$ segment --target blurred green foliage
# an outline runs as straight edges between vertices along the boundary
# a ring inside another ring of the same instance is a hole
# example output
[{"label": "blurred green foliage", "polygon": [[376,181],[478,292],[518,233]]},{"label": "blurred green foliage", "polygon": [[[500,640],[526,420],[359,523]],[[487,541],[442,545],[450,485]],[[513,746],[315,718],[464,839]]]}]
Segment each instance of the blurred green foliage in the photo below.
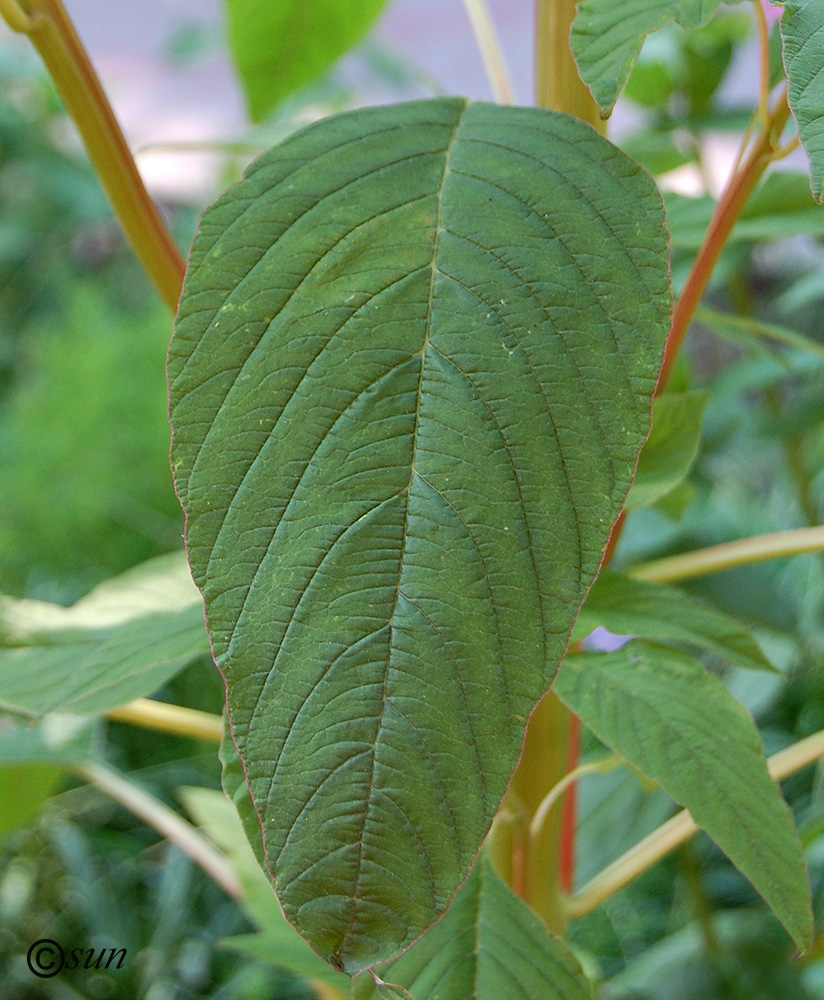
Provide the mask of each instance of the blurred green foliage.
[{"label": "blurred green foliage", "polygon": [[182,522],[168,467],[168,424],[165,411],[164,360],[171,320],[161,305],[155,305],[135,317],[114,306],[104,288],[87,280],[72,287],[62,315],[29,325],[25,333],[26,361],[0,409],[0,459],[5,473],[0,482],[0,590],[53,599],[73,599],[100,579],[181,543]]}]

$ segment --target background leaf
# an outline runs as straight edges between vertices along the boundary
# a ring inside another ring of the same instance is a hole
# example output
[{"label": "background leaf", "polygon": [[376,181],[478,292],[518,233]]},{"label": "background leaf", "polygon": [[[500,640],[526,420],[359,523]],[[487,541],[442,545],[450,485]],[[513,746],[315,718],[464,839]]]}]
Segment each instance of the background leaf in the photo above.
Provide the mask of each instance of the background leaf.
[{"label": "background leaf", "polygon": [[[225,939],[221,945],[254,955],[309,980],[323,982],[341,997],[349,996],[349,980],[317,956],[286,920],[267,877],[257,861],[244,832],[236,807],[223,792],[203,788],[189,787],[179,791],[185,806],[198,825],[231,859],[243,888],[243,909],[258,928],[258,933],[239,935]],[[241,772],[235,786],[236,793],[248,799],[248,793]]]},{"label": "background leaf", "polygon": [[[438,1000],[459,997],[463,1000],[534,1000],[591,1000],[592,988],[566,945],[548,932],[539,918],[499,877],[487,857],[482,855],[445,917],[399,959],[376,970],[384,982],[403,988],[417,1000]],[[370,1000],[378,995],[366,973],[358,980],[354,993],[357,1000]]]},{"label": "background leaf", "polygon": [[465,878],[519,756],[526,718],[555,675],[579,606],[595,574],[649,424],[650,401],[669,321],[667,253],[659,195],[638,166],[579,121],[547,112],[443,100],[355,112],[322,121],[267,153],[204,217],[193,249],[170,360],[175,475],[187,520],[190,561],[206,600],[215,656],[229,684],[231,722],[265,834],[266,858],[288,916],[323,956],[354,973],[401,950],[427,928]]},{"label": "background leaf", "polygon": [[623,89],[639,55],[646,35],[674,21],[689,29],[706,25],[718,9],[721,0],[609,0],[587,0],[579,4],[571,35],[571,46],[581,77],[590,88],[595,99],[602,108],[611,109]]},{"label": "background leaf", "polygon": [[79,719],[69,714],[51,713],[33,725],[6,714],[0,714],[0,765],[19,765],[38,764],[69,765],[86,761],[93,755],[96,731],[95,726],[96,720]]},{"label": "background leaf", "polygon": [[88,760],[94,753],[97,733],[94,722],[66,715],[49,715],[35,725],[6,714],[0,714],[0,837],[0,841],[8,833],[26,825],[33,820],[46,800],[56,791],[66,774],[65,768]]},{"label": "background leaf", "polygon": [[775,670],[745,627],[704,600],[675,587],[635,579],[604,569],[590,592],[578,618],[573,638],[578,642],[600,625],[615,634],[688,644],[720,657],[731,665],[757,670]]},{"label": "background leaf", "polygon": [[697,455],[701,434],[701,423],[708,395],[700,390],[680,393],[668,393],[655,400],[652,432],[641,453],[635,479],[627,501],[627,509],[652,504],[679,484],[687,475]]},{"label": "background leaf", "polygon": [[[732,233],[728,245],[785,239],[805,234],[816,236],[824,235],[824,211],[815,203],[810,194],[809,178],[802,173],[777,172],[768,175],[746,204]],[[669,192],[666,196],[668,226],[672,234],[673,248],[694,251],[702,245],[716,203],[709,197],[693,198]]]},{"label": "background leaf", "polygon": [[784,14],[780,22],[785,66],[789,83],[789,103],[797,124],[800,138],[811,164],[811,188],[815,200],[820,203],[824,200],[824,0],[786,0]]},{"label": "background leaf", "polygon": [[103,584],[69,608],[46,602],[0,598],[0,706],[36,716],[55,711],[89,714],[105,712],[156,690],[193,660],[209,653],[200,595],[192,582],[182,553],[158,557]]},{"label": "background leaf", "polygon": [[762,895],[800,947],[808,947],[812,933],[810,895],[803,855],[790,813],[768,771],[761,750],[761,739],[750,717],[720,682],[686,654],[636,640],[614,653],[568,657],[553,689],[599,738],[648,777],[658,781],[671,796],[691,811],[694,821],[706,831]]},{"label": "background leaf", "polygon": [[252,121],[260,121],[281,101],[295,90],[323,74],[337,59],[363,39],[386,5],[386,0],[226,0],[229,39],[232,55],[243,85]]}]

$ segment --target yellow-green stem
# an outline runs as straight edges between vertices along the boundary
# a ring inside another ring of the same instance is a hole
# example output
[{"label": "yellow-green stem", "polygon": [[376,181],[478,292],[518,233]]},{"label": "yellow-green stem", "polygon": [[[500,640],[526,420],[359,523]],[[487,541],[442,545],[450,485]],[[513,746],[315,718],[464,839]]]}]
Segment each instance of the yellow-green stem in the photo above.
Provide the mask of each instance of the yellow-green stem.
[{"label": "yellow-green stem", "polygon": [[772,533],[739,540],[659,559],[635,566],[627,570],[627,574],[636,578],[661,583],[669,583],[715,573],[767,560],[824,551],[824,525]]},{"label": "yellow-green stem", "polygon": [[220,716],[171,704],[140,698],[104,714],[110,720],[177,735],[220,743],[223,735],[223,721]]},{"label": "yellow-green stem", "polygon": [[500,40],[485,0],[464,0],[464,6],[468,15],[495,101],[500,104],[511,105],[515,103],[515,96]]},{"label": "yellow-green stem", "polygon": [[180,295],[185,264],[138,172],[124,137],[92,65],[60,0],[1,0],[0,13],[12,29],[27,34],[43,60],[69,113],[75,122],[91,161],[106,191],[129,241],[140,261],[162,298],[174,313]]},{"label": "yellow-green stem", "polygon": [[539,838],[550,813],[568,787],[576,782],[581,778],[593,774],[607,774],[624,763],[619,757],[611,755],[605,758],[580,765],[567,773],[547,794],[536,811],[529,825],[529,836],[533,839]]},{"label": "yellow-green stem", "polygon": [[[621,889],[694,834],[699,829],[688,812],[684,809],[623,855],[567,900],[567,915],[572,918],[584,916]],[[781,781],[824,756],[824,730],[815,734],[770,757],[767,762],[770,775],[776,781]]]},{"label": "yellow-green stem", "polygon": [[575,60],[569,45],[571,27],[576,13],[576,0],[537,0],[536,47],[536,102],[539,107],[565,112],[591,124],[602,134],[606,134],[606,122],[601,116],[600,110],[587,87],[580,78]]},{"label": "yellow-green stem", "polygon": [[[538,704],[530,719],[522,756],[511,783],[511,792],[522,805],[525,814],[531,822],[546,796],[570,769],[569,751],[572,715],[552,692]],[[516,865],[512,888],[541,916],[552,933],[563,935],[566,925],[566,916],[560,880],[560,849],[562,826],[562,810],[553,810],[537,836],[526,838],[521,845],[523,856]]]}]

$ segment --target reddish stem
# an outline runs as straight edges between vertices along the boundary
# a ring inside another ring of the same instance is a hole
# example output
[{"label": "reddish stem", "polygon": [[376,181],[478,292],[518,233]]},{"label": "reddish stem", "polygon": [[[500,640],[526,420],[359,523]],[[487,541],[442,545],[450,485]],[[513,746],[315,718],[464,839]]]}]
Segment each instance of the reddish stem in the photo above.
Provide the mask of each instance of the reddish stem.
[{"label": "reddish stem", "polygon": [[[674,311],[655,397],[663,393],[670,378],[675,361],[682,346],[694,314],[703,297],[717,262],[744,206],[767,168],[779,151],[780,140],[790,114],[786,94],[768,120],[762,134],[746,159],[732,175],[717,206],[705,238]],[[574,879],[577,791],[577,783],[573,783],[564,794],[561,836],[559,848],[559,884],[562,892],[571,894]],[[568,772],[579,766],[581,720],[572,714],[570,734]],[[612,560],[626,520],[626,513],[624,509],[613,527],[604,556],[603,567],[608,566]]]},{"label": "reddish stem", "polygon": [[664,391],[695,311],[704,295],[714,269],[730,234],[745,204],[778,151],[781,136],[790,114],[786,93],[770,118],[767,125],[747,158],[731,178],[716,208],[707,235],[696,259],[674,312],[670,333],[666,344],[663,364],[655,395],[660,396]]}]

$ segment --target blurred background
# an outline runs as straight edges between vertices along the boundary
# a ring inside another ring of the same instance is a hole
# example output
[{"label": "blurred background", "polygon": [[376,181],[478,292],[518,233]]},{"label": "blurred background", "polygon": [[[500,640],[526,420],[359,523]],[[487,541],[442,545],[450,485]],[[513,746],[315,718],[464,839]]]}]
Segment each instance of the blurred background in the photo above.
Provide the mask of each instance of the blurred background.
[{"label": "blurred background", "polygon": [[[114,573],[182,545],[182,520],[169,475],[164,363],[171,321],[133,259],[58,100],[26,40],[0,26],[0,592],[68,604]],[[821,522],[823,489],[824,210],[812,203],[800,153],[757,195],[717,269],[710,302],[715,310],[744,319],[735,326],[704,314],[676,378],[677,386],[707,393],[701,450],[686,482],[659,504],[631,516],[618,557],[625,562],[758,533]],[[218,947],[220,939],[253,929],[249,917],[182,854],[98,792],[63,780],[40,817],[0,842],[0,1000],[240,997],[280,1000],[316,995],[271,964]],[[252,127],[226,48],[219,0],[68,0],[68,8],[101,76],[145,177],[183,249],[190,243],[201,210],[254,156],[302,124],[347,107],[447,94],[490,100],[491,94],[461,0],[393,0],[366,44]],[[824,997],[824,940],[802,961],[746,883],[707,839],[701,836],[575,927],[572,941],[609,998],[793,1000]],[[651,38],[611,124],[611,135],[660,179],[667,191],[676,288],[686,273],[752,111],[755,53],[751,13],[728,8],[702,32],[668,29]],[[759,720],[768,754],[824,726],[824,565],[816,555],[696,581],[694,589],[748,622],[785,678],[736,672],[728,682]],[[583,786],[578,875],[583,881],[669,815],[673,804],[626,770]],[[212,746],[110,724],[105,733],[112,759],[177,809],[181,785],[219,786],[219,766]],[[124,972],[88,972],[64,981],[35,981],[19,963],[28,943],[39,937],[91,940],[102,934],[139,956]],[[533,5],[529,0],[489,0],[520,103],[532,103]],[[811,769],[784,786],[806,844],[814,889],[824,874],[824,784]],[[214,713],[223,710],[222,683],[205,658],[180,674],[157,696]],[[761,322],[809,338],[820,354],[762,334]]]}]

